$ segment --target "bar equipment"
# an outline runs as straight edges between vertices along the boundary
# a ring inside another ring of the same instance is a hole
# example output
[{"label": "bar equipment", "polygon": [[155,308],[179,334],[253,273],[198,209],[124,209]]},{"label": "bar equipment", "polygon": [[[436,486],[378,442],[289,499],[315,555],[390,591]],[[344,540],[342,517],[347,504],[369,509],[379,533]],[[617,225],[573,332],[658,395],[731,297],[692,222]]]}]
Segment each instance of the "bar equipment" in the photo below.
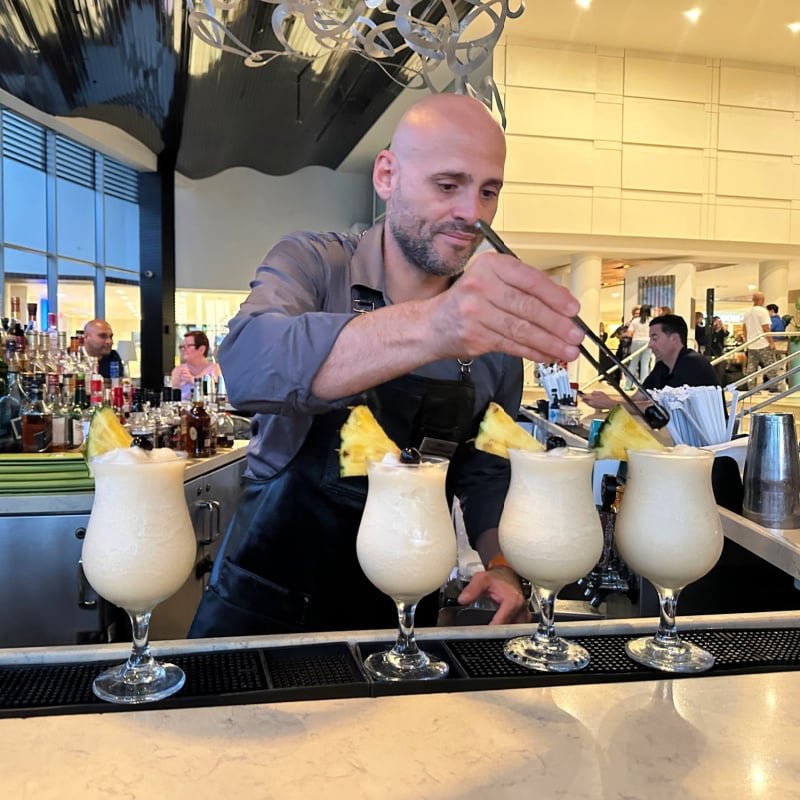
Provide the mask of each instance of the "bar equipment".
[{"label": "bar equipment", "polygon": [[678,597],[684,587],[705,575],[717,563],[723,548],[722,526],[712,488],[711,477],[714,455],[711,451],[682,447],[657,451],[629,451],[626,487],[616,522],[615,539],[620,555],[629,567],[652,583],[659,595],[660,619],[656,635],[632,640],[626,643],[626,652],[635,661],[666,672],[702,672],[714,665],[713,655],[679,637],[675,620]]},{"label": "bar equipment", "polygon": [[359,563],[366,576],[379,590],[392,597],[397,606],[399,625],[397,641],[391,650],[372,654],[363,662],[367,671],[374,679],[386,681],[443,679],[448,673],[448,665],[419,649],[414,634],[414,617],[417,604],[421,598],[442,586],[456,563],[456,538],[445,494],[445,480],[449,463],[447,459],[424,456],[416,463],[396,461],[369,462],[367,499],[358,532],[356,546]]},{"label": "bar equipment", "polygon": [[515,571],[532,584],[532,596],[540,609],[540,621],[534,635],[515,638],[505,644],[504,653],[509,660],[535,670],[553,672],[568,672],[584,668],[590,661],[589,653],[581,646],[557,636],[554,623],[554,607],[557,594],[565,586],[583,576],[598,562],[603,548],[603,533],[591,490],[591,476],[595,456],[590,452],[560,447],[544,453],[510,449],[511,479],[499,525],[499,541],[502,552]]},{"label": "bar equipment", "polygon": [[800,463],[795,435],[795,423],[792,413],[756,413],[752,415],[743,478],[744,487],[743,516],[767,528],[800,528]]},{"label": "bar equipment", "polygon": [[177,692],[184,685],[185,675],[180,668],[172,664],[158,662],[150,652],[148,640],[150,616],[155,606],[175,593],[183,584],[194,566],[196,541],[184,493],[183,480],[186,460],[171,451],[161,449],[147,452],[137,447],[113,450],[93,460],[92,467],[95,479],[95,495],[82,550],[82,566],[87,579],[100,596],[125,610],[131,619],[133,635],[132,652],[127,662],[103,672],[93,681],[93,691],[101,699],[116,703],[135,704],[163,699]]}]

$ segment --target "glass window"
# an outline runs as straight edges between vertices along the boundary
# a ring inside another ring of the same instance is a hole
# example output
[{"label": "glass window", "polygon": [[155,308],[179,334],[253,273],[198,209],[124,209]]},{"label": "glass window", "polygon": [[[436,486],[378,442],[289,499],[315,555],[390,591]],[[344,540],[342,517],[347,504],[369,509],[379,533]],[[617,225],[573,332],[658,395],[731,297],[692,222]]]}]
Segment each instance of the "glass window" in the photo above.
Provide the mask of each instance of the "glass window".
[{"label": "glass window", "polygon": [[[85,324],[96,316],[94,293],[94,276],[77,277],[64,277],[65,273],[69,273],[64,261],[59,261],[58,296],[58,324],[59,330],[65,331],[70,335],[82,330]],[[78,265],[85,269],[85,265]]]},{"label": "glass window", "polygon": [[6,241],[26,247],[41,250],[47,250],[46,213],[46,177],[44,172],[9,158],[3,158],[3,210],[4,236]]},{"label": "glass window", "polygon": [[104,199],[105,217],[105,259],[107,264],[113,265],[138,271],[140,262],[139,251],[139,208],[137,204],[106,195]]},{"label": "glass window", "polygon": [[130,282],[124,282],[107,277],[105,289],[105,305],[106,309],[105,318],[111,326],[114,333],[115,348],[122,342],[129,342],[133,344],[136,355],[136,360],[127,361],[126,374],[132,378],[140,377],[139,349],[140,345],[141,310],[140,287]]},{"label": "glass window", "polygon": [[12,275],[39,276],[46,278],[47,274],[47,261],[46,256],[42,253],[34,253],[7,247],[5,250],[5,272],[7,276]]},{"label": "glass window", "polygon": [[63,179],[57,179],[57,252],[62,255],[89,261],[96,261],[95,245],[95,192],[91,189]]}]

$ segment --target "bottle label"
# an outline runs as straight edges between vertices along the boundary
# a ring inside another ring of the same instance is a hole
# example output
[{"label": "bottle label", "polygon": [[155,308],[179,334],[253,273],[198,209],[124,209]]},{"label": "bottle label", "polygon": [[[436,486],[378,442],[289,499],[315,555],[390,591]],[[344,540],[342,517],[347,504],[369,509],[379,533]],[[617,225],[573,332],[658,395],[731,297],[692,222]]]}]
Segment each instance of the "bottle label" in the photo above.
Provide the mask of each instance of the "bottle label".
[{"label": "bottle label", "polygon": [[198,436],[198,432],[196,428],[192,426],[190,426],[188,431],[189,437],[193,442],[197,440]]},{"label": "bottle label", "polygon": [[54,416],[52,424],[52,444],[53,448],[64,449],[66,442],[66,421],[64,417]]}]

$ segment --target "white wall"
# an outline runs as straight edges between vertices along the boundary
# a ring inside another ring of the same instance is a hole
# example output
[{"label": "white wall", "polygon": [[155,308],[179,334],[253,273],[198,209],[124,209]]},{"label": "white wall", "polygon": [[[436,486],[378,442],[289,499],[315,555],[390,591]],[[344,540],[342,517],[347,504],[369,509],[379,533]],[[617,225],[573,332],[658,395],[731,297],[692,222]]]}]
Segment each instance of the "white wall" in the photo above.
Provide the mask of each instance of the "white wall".
[{"label": "white wall", "polygon": [[559,43],[509,40],[495,55],[495,77],[503,90],[508,121],[507,180],[497,226],[506,231],[544,231],[552,233],[666,237],[689,240],[800,244],[800,74],[793,69],[697,57],[672,58],[665,55]]},{"label": "white wall", "polygon": [[176,179],[176,285],[180,288],[231,290],[246,291],[262,258],[281,235],[298,230],[327,231],[344,231],[358,223],[369,223],[372,218],[372,192],[371,175],[364,173],[340,173],[321,167],[308,167],[289,176],[272,177],[247,168],[233,168],[204,180]]}]

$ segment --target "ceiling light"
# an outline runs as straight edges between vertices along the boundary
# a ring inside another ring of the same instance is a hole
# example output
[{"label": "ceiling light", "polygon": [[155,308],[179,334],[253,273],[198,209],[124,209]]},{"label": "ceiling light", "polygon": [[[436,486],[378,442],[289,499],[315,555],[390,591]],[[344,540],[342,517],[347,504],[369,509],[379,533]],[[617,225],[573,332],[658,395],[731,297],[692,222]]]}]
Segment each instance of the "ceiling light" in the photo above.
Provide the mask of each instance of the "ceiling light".
[{"label": "ceiling light", "polygon": [[575,0],[576,4],[577,5],[582,8],[586,10],[587,10],[591,7],[592,0]]},{"label": "ceiling light", "polygon": [[797,34],[800,30],[800,22],[793,22],[786,25],[793,34]]},{"label": "ceiling light", "polygon": [[685,11],[684,10],[683,15],[694,24],[696,24],[702,12],[699,7],[695,7]]},{"label": "ceiling light", "polygon": [[[276,58],[289,56],[312,62],[330,57],[332,53],[353,53],[378,65],[390,79],[404,88],[436,90],[431,76],[442,64],[452,73],[456,93],[473,95],[489,106],[495,105],[505,127],[501,94],[493,79],[481,69],[491,56],[503,32],[506,20],[521,17],[525,4],[511,0],[471,0],[468,11],[460,19],[452,0],[432,0],[426,4],[411,5],[389,0],[259,0],[275,7],[271,15],[272,32],[283,49],[254,49],[236,37],[228,26],[246,13],[241,7],[258,0],[188,0],[188,23],[194,36],[215,50],[239,55],[247,67],[265,67]],[[584,0],[578,4],[588,9],[591,0]],[[398,63],[399,55],[405,63]]]}]

